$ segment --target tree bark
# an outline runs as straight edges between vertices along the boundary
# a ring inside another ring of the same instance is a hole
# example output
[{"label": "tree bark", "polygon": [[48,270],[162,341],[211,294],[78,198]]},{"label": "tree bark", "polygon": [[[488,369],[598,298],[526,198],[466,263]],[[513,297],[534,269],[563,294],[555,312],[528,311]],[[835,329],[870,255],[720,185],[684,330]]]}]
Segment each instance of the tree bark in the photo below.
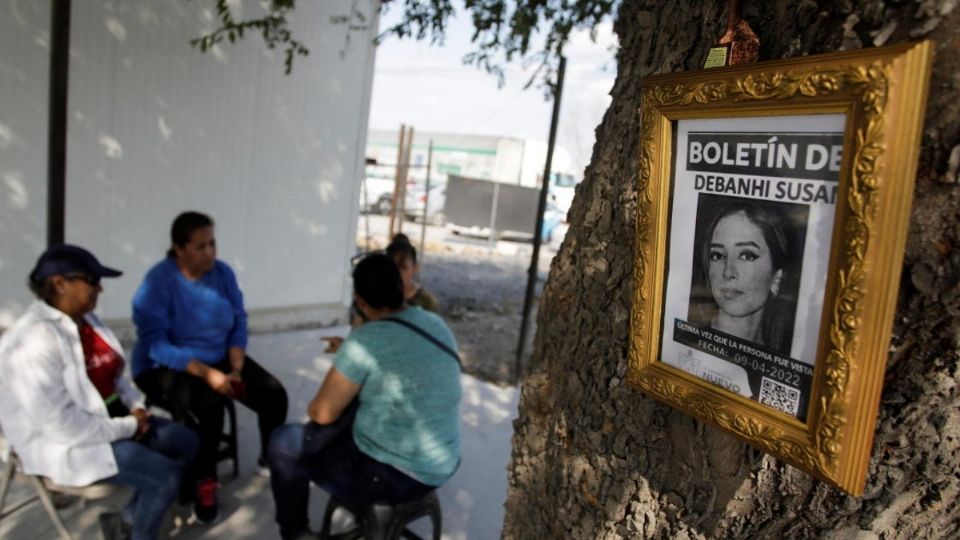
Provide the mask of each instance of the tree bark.
[{"label": "tree bark", "polygon": [[879,0],[743,2],[743,14],[761,40],[761,61],[924,39],[937,42],[898,309],[866,488],[863,497],[851,497],[625,385],[632,291],[641,82],[646,75],[700,69],[709,46],[723,33],[726,1],[623,1],[614,27],[620,39],[617,79],[586,176],[570,212],[571,229],[554,263],[540,303],[537,335],[530,370],[524,380],[515,431],[503,536],[507,538],[931,538],[960,536],[960,402],[957,383],[960,370],[960,140],[960,13],[955,0]]}]

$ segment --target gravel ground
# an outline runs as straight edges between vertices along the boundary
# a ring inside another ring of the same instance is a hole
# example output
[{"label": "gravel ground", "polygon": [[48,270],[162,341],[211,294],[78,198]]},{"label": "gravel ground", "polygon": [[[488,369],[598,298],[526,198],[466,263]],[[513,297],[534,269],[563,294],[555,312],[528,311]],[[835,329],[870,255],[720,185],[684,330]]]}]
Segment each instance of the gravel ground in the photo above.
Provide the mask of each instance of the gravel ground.
[{"label": "gravel ground", "polygon": [[[438,297],[441,305],[441,313],[452,329],[459,343],[465,371],[483,380],[500,385],[512,384],[516,381],[515,371],[516,357],[530,256],[523,258],[493,254],[479,256],[459,253],[442,253],[431,256],[421,268],[421,283]],[[536,305],[532,307],[524,358],[524,365],[530,354],[530,344],[536,330],[534,321]]]},{"label": "gravel ground", "polygon": [[[491,383],[503,386],[515,384],[516,355],[521,323],[524,297],[532,250],[530,241],[500,241],[492,244],[483,239],[472,239],[452,234],[439,227],[428,227],[425,254],[422,248],[420,283],[437,297],[441,306],[441,314],[451,327],[458,341],[465,372]],[[535,300],[546,278],[550,262],[555,253],[548,245],[541,248]],[[377,249],[385,247],[379,239],[385,238],[385,221],[371,219],[372,241],[367,245],[365,238],[358,238],[359,245]],[[536,305],[534,301],[529,320],[524,358],[524,366],[529,358],[535,331]],[[404,230],[419,249],[420,226],[407,223]]]}]

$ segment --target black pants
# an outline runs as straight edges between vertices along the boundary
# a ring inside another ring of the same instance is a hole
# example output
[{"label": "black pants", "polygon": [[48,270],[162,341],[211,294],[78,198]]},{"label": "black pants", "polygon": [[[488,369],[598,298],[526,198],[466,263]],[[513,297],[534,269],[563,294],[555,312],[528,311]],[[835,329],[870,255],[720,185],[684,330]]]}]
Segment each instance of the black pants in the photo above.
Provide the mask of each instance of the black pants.
[{"label": "black pants", "polygon": [[[157,405],[169,411],[177,421],[183,422],[199,434],[200,444],[196,459],[196,477],[201,478],[216,478],[219,437],[223,428],[225,396],[216,392],[203,380],[188,373],[174,370],[164,367],[158,367],[142,373],[135,380],[138,387]],[[276,427],[285,424],[288,406],[287,394],[281,383],[248,355],[240,375],[246,386],[246,395],[240,402],[257,413],[261,446],[261,456],[266,458],[270,437]],[[225,359],[210,366],[227,374],[230,370],[229,359]]]},{"label": "black pants", "polygon": [[276,521],[280,526],[282,539],[297,538],[308,529],[309,484],[311,480],[331,495],[351,505],[363,506],[376,502],[398,503],[414,500],[423,496],[436,487],[424,484],[391,466],[376,460],[360,451],[354,442],[351,426],[331,428],[339,431],[333,434],[319,450],[303,455],[306,449],[305,432],[312,431],[314,436],[325,439],[323,432],[332,426],[290,424],[275,430],[269,454],[270,478],[276,510]]}]

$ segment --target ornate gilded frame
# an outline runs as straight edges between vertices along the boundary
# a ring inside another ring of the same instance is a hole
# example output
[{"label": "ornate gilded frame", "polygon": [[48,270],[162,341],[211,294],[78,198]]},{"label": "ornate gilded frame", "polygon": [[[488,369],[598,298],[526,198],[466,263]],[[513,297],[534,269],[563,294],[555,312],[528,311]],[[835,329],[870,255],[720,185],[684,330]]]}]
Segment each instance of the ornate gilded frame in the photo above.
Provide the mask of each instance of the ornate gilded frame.
[{"label": "ornate gilded frame", "polygon": [[[642,93],[640,162],[629,376],[631,384],[664,402],[731,433],[746,442],[852,494],[863,493],[887,356],[909,217],[933,47],[931,42],[910,44],[646,78]],[[675,121],[685,119],[839,113],[846,115],[840,180],[810,404],[805,422],[723,389],[659,360],[662,339],[673,137]]]}]

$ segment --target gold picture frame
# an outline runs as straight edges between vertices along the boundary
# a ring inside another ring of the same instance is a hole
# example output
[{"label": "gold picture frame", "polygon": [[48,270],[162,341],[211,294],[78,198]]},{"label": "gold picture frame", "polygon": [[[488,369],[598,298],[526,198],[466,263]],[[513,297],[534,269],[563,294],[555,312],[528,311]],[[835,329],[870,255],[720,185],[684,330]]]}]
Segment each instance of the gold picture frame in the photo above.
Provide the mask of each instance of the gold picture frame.
[{"label": "gold picture frame", "polygon": [[[856,496],[863,491],[881,392],[907,232],[933,48],[931,41],[676,74],[650,76],[643,83],[634,287],[628,381],[642,391]],[[776,261],[762,264],[765,272],[747,280],[745,265],[766,257],[744,249],[766,249],[773,260],[779,242],[736,205],[745,202],[752,209],[765,205],[774,214],[785,208],[801,217],[791,218],[793,270],[774,269]],[[748,299],[762,296],[761,319],[776,298],[793,308],[791,317],[775,317],[762,328]],[[784,340],[767,339],[767,327],[777,324],[792,336]],[[738,238],[748,235],[774,239],[747,243]],[[789,273],[795,274],[791,292],[782,291]],[[723,281],[742,278],[739,285],[723,286]]]}]

